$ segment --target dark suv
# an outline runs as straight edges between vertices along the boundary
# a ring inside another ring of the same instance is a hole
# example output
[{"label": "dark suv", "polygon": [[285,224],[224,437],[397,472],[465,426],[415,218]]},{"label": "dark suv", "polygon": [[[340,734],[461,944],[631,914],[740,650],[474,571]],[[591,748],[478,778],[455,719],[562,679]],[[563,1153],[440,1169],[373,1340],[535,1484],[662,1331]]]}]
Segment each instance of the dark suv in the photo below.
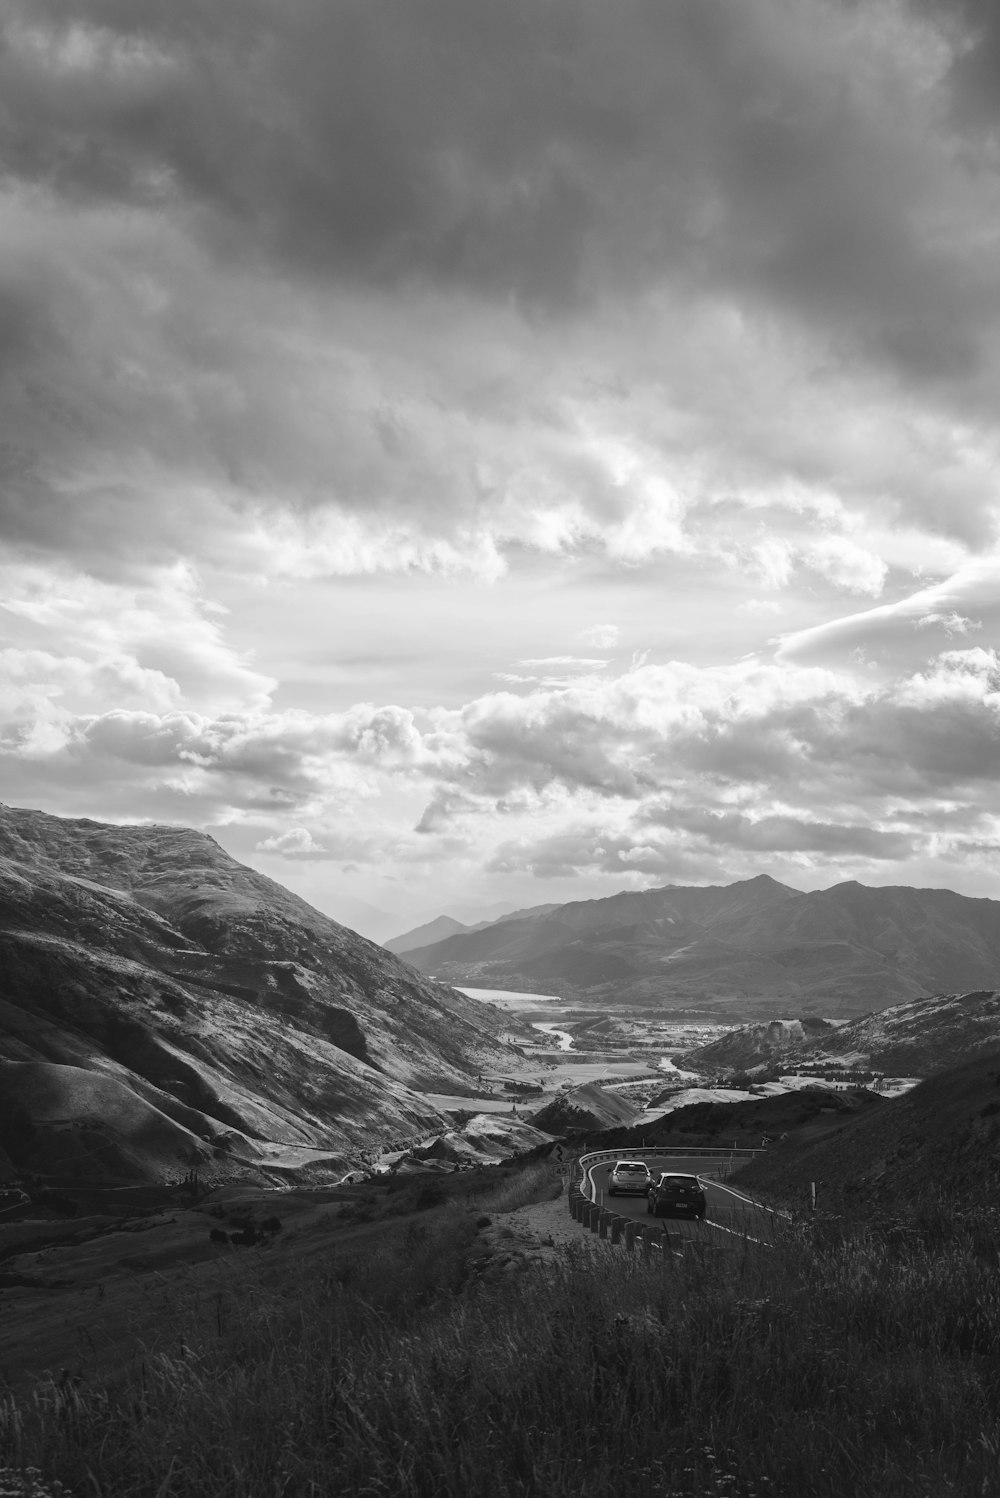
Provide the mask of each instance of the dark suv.
[{"label": "dark suv", "polygon": [[706,1198],[698,1177],[688,1174],[662,1173],[650,1188],[647,1199],[647,1212],[655,1216],[677,1215],[704,1218],[706,1209]]}]

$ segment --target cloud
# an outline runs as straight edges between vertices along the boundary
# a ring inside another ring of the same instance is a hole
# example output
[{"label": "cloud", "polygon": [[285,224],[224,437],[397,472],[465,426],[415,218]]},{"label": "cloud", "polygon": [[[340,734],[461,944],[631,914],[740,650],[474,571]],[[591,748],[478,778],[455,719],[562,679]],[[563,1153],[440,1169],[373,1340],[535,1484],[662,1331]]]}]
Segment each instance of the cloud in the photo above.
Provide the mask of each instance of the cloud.
[{"label": "cloud", "polygon": [[806,550],[804,558],[807,565],[839,586],[849,591],[877,595],[881,593],[888,568],[882,559],[844,536],[829,536],[821,539]]},{"label": "cloud", "polygon": [[609,664],[606,659],[591,658],[564,655],[536,658],[527,658],[518,663],[522,665],[538,667],[551,666],[564,666],[585,671],[599,670]]},{"label": "cloud", "polygon": [[126,583],[100,580],[72,568],[0,561],[0,635],[4,674],[16,689],[47,700],[53,714],[133,707],[162,712],[183,705],[217,711],[262,707],[276,684],[274,679],[256,670],[248,654],[235,649],[225,638],[224,612],[202,596],[193,573],[184,565],[150,567],[142,577]]},{"label": "cloud", "polygon": [[578,637],[583,643],[598,649],[612,649],[618,645],[620,638],[620,631],[619,626],[612,624],[590,626],[580,631]]},{"label": "cloud", "polygon": [[316,842],[309,830],[301,827],[293,827],[283,833],[263,839],[256,844],[256,850],[265,853],[274,853],[287,858],[315,858],[326,859],[331,855],[324,846]]},{"label": "cloud", "polygon": [[[249,851],[319,872],[325,856],[416,871],[526,866],[549,878],[715,878],[724,867],[875,868],[988,857],[995,797],[1000,266],[996,20],[977,0],[831,6],[822,0],[548,0],[345,1],[179,0],[10,0],[0,21],[3,265],[0,272],[0,748],[11,794],[116,816],[150,815],[229,828]],[[786,630],[770,659],[763,633],[771,611]],[[473,622],[460,574],[483,582]]]},{"label": "cloud", "polygon": [[[815,866],[847,860],[863,866],[905,861],[933,845],[946,850],[989,815],[1000,794],[1000,660],[992,649],[945,650],[919,670],[885,684],[860,682],[827,670],[748,661],[721,668],[641,665],[613,679],[591,676],[560,688],[488,694],[455,709],[358,704],[340,713],[275,712],[207,717],[189,712],[122,711],[9,725],[1,744],[4,761],[13,777],[28,763],[45,776],[72,776],[82,790],[111,776],[122,788],[222,825],[257,824],[257,852],[295,857],[406,860],[480,854],[492,869],[504,868],[516,849],[547,848],[561,876],[582,815],[590,819],[599,851],[582,856],[581,871],[665,870],[761,858]],[[538,858],[525,852],[526,866],[542,868]]]},{"label": "cloud", "polygon": [[778,659],[791,662],[842,665],[860,652],[863,657],[892,671],[914,669],[927,658],[934,637],[947,646],[956,634],[1000,629],[1000,558],[993,552],[964,565],[949,577],[897,600],[859,614],[842,617],[781,637]]},{"label": "cloud", "polygon": [[959,614],[954,610],[946,614],[931,612],[920,617],[916,622],[916,628],[925,629],[940,625],[948,635],[963,635],[983,629],[981,621],[969,619]]},{"label": "cloud", "polygon": [[868,825],[826,822],[803,816],[773,814],[755,817],[740,813],[680,806],[662,809],[650,808],[646,820],[694,834],[707,843],[719,845],[730,850],[744,850],[754,853],[815,853],[827,857],[851,856],[876,860],[901,861],[913,854],[916,840],[913,836]]},{"label": "cloud", "polygon": [[910,516],[919,531],[973,545],[992,535],[998,269],[992,246],[1000,189],[988,141],[956,140],[942,124],[943,104],[973,92],[968,38],[931,11],[754,0],[735,9],[721,0],[629,0],[611,17],[599,0],[512,1],[499,11],[487,0],[335,5],[102,3],[13,0],[6,10],[0,59],[8,253],[0,286],[4,368],[3,530],[10,543],[117,577],[153,560],[197,557],[214,567],[298,575],[466,569],[496,581],[525,547],[553,557],[599,550],[625,566],[659,555],[727,557],[734,533],[710,520],[720,499],[745,512],[782,487],[837,498],[820,535],[804,535],[782,559],[779,539],[756,537],[759,562],[777,587],[808,566],[835,587],[876,594],[888,560],[861,545],[856,521]]}]

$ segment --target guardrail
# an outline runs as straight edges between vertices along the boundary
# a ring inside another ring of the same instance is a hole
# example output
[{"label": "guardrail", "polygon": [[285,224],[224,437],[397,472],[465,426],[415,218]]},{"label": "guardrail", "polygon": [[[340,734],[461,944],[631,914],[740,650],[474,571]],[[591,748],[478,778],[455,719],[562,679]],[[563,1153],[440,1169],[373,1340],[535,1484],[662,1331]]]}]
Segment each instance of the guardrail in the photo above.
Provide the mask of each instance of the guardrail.
[{"label": "guardrail", "polygon": [[[696,1147],[623,1148],[591,1152],[579,1157],[577,1161],[581,1173],[580,1186],[583,1194],[593,1199],[594,1186],[590,1172],[593,1166],[608,1160],[677,1157],[681,1158],[706,1157],[713,1159],[722,1159],[728,1171],[735,1159],[752,1159],[761,1150],[749,1147],[714,1148],[702,1146]],[[587,1182],[590,1186],[589,1194],[584,1188]]]}]

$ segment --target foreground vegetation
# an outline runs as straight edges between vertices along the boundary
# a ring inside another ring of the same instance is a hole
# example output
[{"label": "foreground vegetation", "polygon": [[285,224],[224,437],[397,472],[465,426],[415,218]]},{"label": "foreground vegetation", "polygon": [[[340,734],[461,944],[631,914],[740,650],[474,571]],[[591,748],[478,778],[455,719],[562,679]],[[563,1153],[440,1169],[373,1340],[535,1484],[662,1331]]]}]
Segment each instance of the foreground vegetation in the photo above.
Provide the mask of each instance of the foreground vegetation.
[{"label": "foreground vegetation", "polygon": [[[747,1246],[653,1264],[602,1253],[598,1273],[587,1238],[559,1264],[504,1274],[482,1249],[483,1205],[441,1205],[387,1227],[364,1251],[344,1249],[304,1273],[274,1281],[264,1249],[236,1255],[231,1292],[178,1305],[175,1344],[148,1356],[113,1390],[50,1379],[0,1405],[0,1465],[38,1468],[46,1485],[61,1481],[76,1498],[320,1498],[343,1493],[365,1498],[609,1498],[630,1492],[656,1498],[914,1498],[995,1493],[1000,1455],[1000,1284],[995,1213],[853,1228],[823,1219],[788,1228],[786,1239],[769,1253]],[[518,1187],[508,1181],[505,1207],[543,1187],[540,1171]]]}]

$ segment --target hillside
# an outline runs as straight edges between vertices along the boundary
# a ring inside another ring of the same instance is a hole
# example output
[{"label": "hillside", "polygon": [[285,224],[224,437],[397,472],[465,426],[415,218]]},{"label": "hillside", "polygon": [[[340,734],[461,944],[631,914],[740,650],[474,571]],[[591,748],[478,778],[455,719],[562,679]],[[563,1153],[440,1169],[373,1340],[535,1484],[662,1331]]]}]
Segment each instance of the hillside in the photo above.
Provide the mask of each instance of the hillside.
[{"label": "hillside", "polygon": [[462,1090],[480,1065],[509,1062],[510,1051],[497,1040],[493,1010],[420,976],[389,953],[326,917],[274,882],[234,861],[212,838],[189,829],[161,826],[119,827],[0,806],[0,1064],[3,1068],[0,1147],[18,1167],[56,1175],[82,1171],[127,1180],[159,1179],[178,1162],[223,1174],[237,1167],[297,1167],[320,1153],[335,1156],[444,1129],[449,1123],[413,1089]]},{"label": "hillside", "polygon": [[851,882],[805,894],[761,876],[728,886],[694,887],[674,886],[567,904],[542,912],[527,912],[475,932],[464,932],[406,953],[406,960],[421,971],[453,983],[550,992],[570,999],[702,1010],[718,1017],[770,1019],[777,1007],[800,1016],[844,1019],[941,991],[992,987],[1000,970],[1000,902],[960,896],[950,891],[900,887],[870,888]]},{"label": "hillside", "polygon": [[786,1066],[829,1063],[906,1076],[926,1076],[1000,1046],[1000,992],[989,989],[965,993],[938,995],[888,1007],[839,1026],[816,1020],[777,1020],[765,1025],[742,1026],[709,1044],[686,1052],[678,1059],[684,1065],[706,1073],[762,1070],[779,1063]]},{"label": "hillside", "polygon": [[584,1084],[561,1094],[532,1116],[532,1126],[552,1136],[584,1130],[590,1131],[611,1128],[627,1123],[635,1117],[638,1111],[637,1105],[624,1097],[593,1084]]},{"label": "hillside", "polygon": [[898,1099],[887,1101],[873,1113],[854,1117],[822,1138],[785,1147],[778,1143],[738,1173],[735,1185],[801,1206],[806,1201],[810,1181],[817,1181],[817,1206],[834,1211],[858,1209],[868,1213],[877,1208],[929,1209],[942,1202],[960,1206],[993,1199],[1000,1186],[1000,1047],[988,1054],[937,1073]]}]

